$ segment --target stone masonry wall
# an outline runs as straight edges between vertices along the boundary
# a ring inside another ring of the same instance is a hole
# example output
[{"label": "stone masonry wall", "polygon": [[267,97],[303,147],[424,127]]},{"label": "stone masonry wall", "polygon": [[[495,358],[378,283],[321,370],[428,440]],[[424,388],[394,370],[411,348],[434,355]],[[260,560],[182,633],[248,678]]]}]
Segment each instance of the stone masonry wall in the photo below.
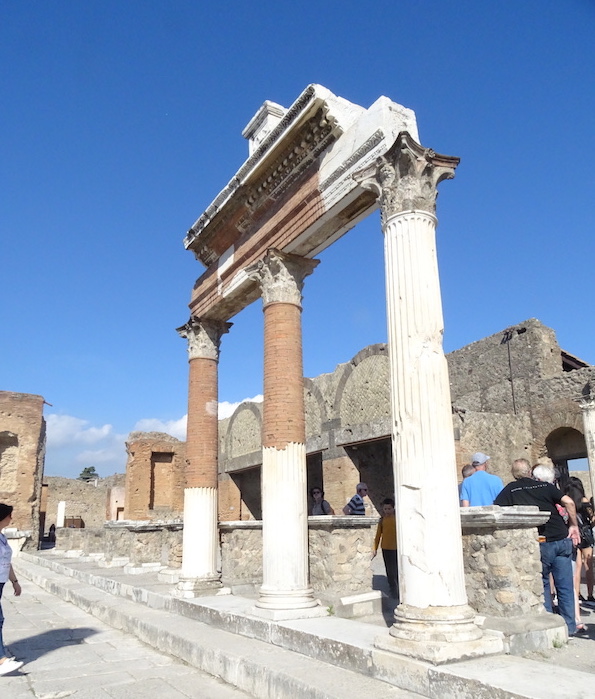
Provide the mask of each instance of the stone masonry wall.
[{"label": "stone masonry wall", "polygon": [[13,526],[21,530],[31,532],[31,539],[27,545],[37,547],[38,541],[40,508],[46,437],[46,425],[43,416],[44,400],[42,396],[28,394],[0,391],[0,501],[13,505]]},{"label": "stone masonry wall", "polygon": [[527,529],[464,529],[463,547],[466,589],[470,606],[484,616],[510,617],[543,613],[543,592],[539,546],[535,528]]},{"label": "stone masonry wall", "polygon": [[99,478],[87,482],[77,479],[72,479],[60,477],[47,477],[43,480],[47,485],[47,498],[45,514],[45,527],[46,533],[52,524],[56,525],[57,508],[60,501],[65,501],[65,518],[82,518],[85,527],[94,528],[101,527],[108,518],[109,499],[110,489],[124,486],[125,474],[115,474],[106,478]]},{"label": "stone masonry wall", "polygon": [[182,516],[184,504],[185,472],[185,443],[167,434],[135,432],[130,434],[127,444],[128,457],[126,472],[125,518],[129,520],[156,520],[169,519]]}]

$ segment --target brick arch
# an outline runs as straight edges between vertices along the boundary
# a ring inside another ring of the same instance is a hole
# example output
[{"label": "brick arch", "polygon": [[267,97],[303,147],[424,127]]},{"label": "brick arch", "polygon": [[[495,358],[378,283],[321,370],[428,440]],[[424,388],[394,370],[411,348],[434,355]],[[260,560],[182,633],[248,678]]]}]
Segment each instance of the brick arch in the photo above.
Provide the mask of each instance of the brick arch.
[{"label": "brick arch", "polygon": [[306,427],[306,437],[322,434],[322,424],[327,421],[327,411],[323,395],[320,390],[312,380],[308,378],[304,378],[304,404]]},{"label": "brick arch", "polygon": [[561,410],[545,415],[540,415],[539,424],[539,429],[534,431],[534,448],[536,456],[549,456],[546,444],[548,437],[557,430],[564,428],[573,429],[583,434],[584,429],[582,415],[577,406],[576,410]]},{"label": "brick arch", "polygon": [[233,458],[255,452],[261,450],[262,444],[262,403],[246,402],[238,406],[231,417],[225,439],[225,451],[228,458]]},{"label": "brick arch", "polygon": [[343,426],[372,422],[390,416],[390,371],[387,344],[379,343],[367,347],[355,355],[345,370],[337,387],[335,404],[337,414]]}]

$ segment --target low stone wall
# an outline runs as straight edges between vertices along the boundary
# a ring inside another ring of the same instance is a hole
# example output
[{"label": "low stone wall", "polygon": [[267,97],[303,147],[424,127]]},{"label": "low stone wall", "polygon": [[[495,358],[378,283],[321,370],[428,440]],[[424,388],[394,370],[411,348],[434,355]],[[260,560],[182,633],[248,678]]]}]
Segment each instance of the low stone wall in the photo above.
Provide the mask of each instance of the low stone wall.
[{"label": "low stone wall", "polygon": [[[548,513],[542,513],[535,507],[478,507],[461,509],[463,551],[467,594],[471,606],[482,616],[504,618],[543,614],[540,554],[536,527],[547,519]],[[373,574],[370,559],[377,519],[373,517],[324,516],[308,518],[310,582],[316,594],[328,599],[368,592],[373,589]],[[159,564],[168,568],[180,569],[182,560],[182,525],[180,521],[155,523],[124,521],[107,523],[102,529],[57,529],[56,549],[63,551],[81,551],[87,554],[101,554],[101,565],[128,565],[136,568],[145,564]],[[240,594],[246,587],[256,588],[262,584],[262,521],[220,522],[222,583]]]},{"label": "low stone wall", "polygon": [[[372,574],[370,560],[376,525],[379,519],[372,517],[321,516],[308,518],[310,583],[316,593],[324,593],[331,596],[354,594],[372,590]],[[262,582],[262,521],[237,521],[220,523],[222,568],[222,582],[233,589],[248,585],[259,586]]]},{"label": "low stone wall", "polygon": [[126,562],[133,566],[139,566],[150,563],[156,563],[169,568],[181,568],[182,558],[182,522],[155,523],[124,521],[120,522],[110,522],[100,529],[74,529],[62,528],[56,530],[56,551],[80,551],[87,555],[101,554],[102,563],[108,566],[116,564],[122,565]]},{"label": "low stone wall", "polygon": [[471,607],[481,615],[497,617],[512,617],[544,613],[540,555],[536,527],[546,521],[550,515],[540,512],[537,507],[490,507],[461,508],[463,551],[467,597]]}]

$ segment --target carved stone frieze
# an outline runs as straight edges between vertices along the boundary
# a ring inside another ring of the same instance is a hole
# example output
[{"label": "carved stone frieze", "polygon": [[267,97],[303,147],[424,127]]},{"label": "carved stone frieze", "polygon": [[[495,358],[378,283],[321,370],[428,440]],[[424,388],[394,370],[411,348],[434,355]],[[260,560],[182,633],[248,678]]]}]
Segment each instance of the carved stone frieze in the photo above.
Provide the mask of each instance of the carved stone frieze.
[{"label": "carved stone frieze", "polygon": [[305,124],[292,142],[291,146],[282,153],[265,173],[258,183],[251,187],[246,198],[246,203],[251,210],[257,210],[268,198],[277,199],[316,157],[329,146],[334,137],[333,132],[335,125],[333,121],[325,115],[325,111],[321,108]]},{"label": "carved stone frieze", "polygon": [[376,192],[379,195],[383,225],[395,214],[413,210],[420,210],[435,214],[436,206],[437,186],[443,179],[452,179],[460,158],[437,154],[431,149],[422,147],[406,132],[401,132],[391,149],[371,166],[353,175],[354,179],[365,188]]},{"label": "carved stone frieze", "polygon": [[264,306],[272,303],[291,303],[301,307],[303,285],[305,277],[312,273],[319,261],[281,252],[273,249],[266,252],[265,258],[249,266],[245,271],[248,277],[259,283]]},{"label": "carved stone frieze", "polygon": [[179,335],[188,340],[188,350],[189,360],[200,358],[213,359],[218,362],[221,336],[229,331],[232,323],[220,321],[208,320],[201,320],[192,316],[186,324],[176,329]]}]

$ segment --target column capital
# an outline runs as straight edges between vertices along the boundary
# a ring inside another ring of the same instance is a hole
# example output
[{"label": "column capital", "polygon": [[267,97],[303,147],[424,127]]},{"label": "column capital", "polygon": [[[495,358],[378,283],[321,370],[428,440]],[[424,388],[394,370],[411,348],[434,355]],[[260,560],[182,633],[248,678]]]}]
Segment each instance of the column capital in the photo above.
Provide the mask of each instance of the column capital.
[{"label": "column capital", "polygon": [[218,362],[221,336],[229,331],[232,323],[221,321],[205,319],[201,319],[191,316],[188,322],[184,325],[176,329],[179,335],[188,340],[188,350],[189,360],[200,358],[213,359]]},{"label": "column capital", "polygon": [[580,406],[582,411],[587,412],[595,412],[595,396],[594,392],[589,394],[583,395],[579,401]]},{"label": "column capital", "polygon": [[412,138],[408,132],[401,132],[392,147],[373,164],[353,175],[363,188],[376,192],[379,198],[383,225],[393,216],[407,211],[424,211],[434,215],[436,208],[437,186],[443,179],[452,179],[460,158],[437,154],[431,149],[423,147]]},{"label": "column capital", "polygon": [[320,262],[310,259],[273,249],[269,249],[262,260],[260,260],[245,269],[247,276],[259,283],[264,306],[274,303],[291,303],[301,308],[302,292],[305,277],[309,275]]}]

